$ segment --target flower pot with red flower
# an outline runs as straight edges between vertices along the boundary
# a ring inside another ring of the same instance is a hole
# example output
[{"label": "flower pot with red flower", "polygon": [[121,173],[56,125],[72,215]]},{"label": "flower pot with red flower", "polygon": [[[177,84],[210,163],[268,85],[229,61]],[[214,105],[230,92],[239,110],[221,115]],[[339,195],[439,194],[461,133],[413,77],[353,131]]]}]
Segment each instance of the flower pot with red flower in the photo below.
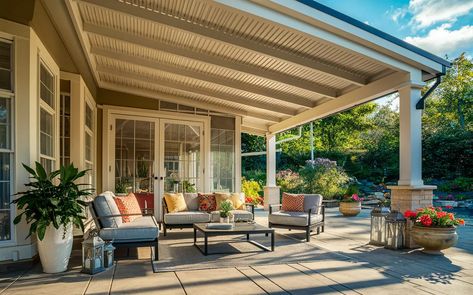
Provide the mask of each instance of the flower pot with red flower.
[{"label": "flower pot with red flower", "polygon": [[411,236],[414,242],[424,248],[423,252],[430,254],[442,254],[441,250],[449,248],[455,245],[459,239],[456,230],[456,225],[464,225],[464,219],[455,218],[453,213],[443,211],[441,207],[428,207],[426,208],[419,208],[415,212],[409,210],[405,212],[404,216],[414,222],[411,232]]},{"label": "flower pot with red flower", "polygon": [[340,201],[339,210],[344,216],[354,216],[358,215],[361,211],[361,204],[362,198],[361,198],[356,194],[351,195],[353,196],[347,197],[346,197]]}]

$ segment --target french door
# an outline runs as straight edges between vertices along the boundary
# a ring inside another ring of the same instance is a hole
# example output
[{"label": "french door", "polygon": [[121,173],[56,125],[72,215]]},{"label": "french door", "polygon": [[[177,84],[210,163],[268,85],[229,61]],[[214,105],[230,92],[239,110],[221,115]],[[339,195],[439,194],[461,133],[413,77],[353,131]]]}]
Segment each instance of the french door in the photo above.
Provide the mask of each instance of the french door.
[{"label": "french door", "polygon": [[113,144],[113,170],[109,171],[114,174],[113,180],[116,193],[135,193],[142,208],[153,208],[156,216],[160,221],[162,209],[161,199],[164,192],[196,192],[203,189],[203,153],[204,149],[203,130],[203,123],[186,121],[117,115],[113,115],[110,140]]}]

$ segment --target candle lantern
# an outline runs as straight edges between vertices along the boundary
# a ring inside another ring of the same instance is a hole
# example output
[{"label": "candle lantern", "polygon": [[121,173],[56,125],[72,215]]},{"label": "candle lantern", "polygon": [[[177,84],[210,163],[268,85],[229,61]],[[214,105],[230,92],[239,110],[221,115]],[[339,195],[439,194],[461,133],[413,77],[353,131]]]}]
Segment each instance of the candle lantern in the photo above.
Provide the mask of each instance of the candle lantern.
[{"label": "candle lantern", "polygon": [[390,249],[399,249],[403,248],[404,244],[404,239],[406,224],[406,220],[402,214],[398,211],[394,210],[386,216],[385,225],[385,248]]},{"label": "candle lantern", "polygon": [[104,249],[104,267],[107,268],[111,267],[113,266],[114,258],[114,252],[115,248],[112,244],[111,242],[107,243],[106,242]]},{"label": "candle lantern", "polygon": [[371,223],[370,240],[370,244],[384,246],[385,244],[385,219],[389,212],[389,208],[383,207],[374,207],[371,213]]},{"label": "candle lantern", "polygon": [[86,240],[82,241],[82,272],[89,274],[95,274],[104,270],[104,241],[98,236],[98,232],[96,230],[92,230]]}]

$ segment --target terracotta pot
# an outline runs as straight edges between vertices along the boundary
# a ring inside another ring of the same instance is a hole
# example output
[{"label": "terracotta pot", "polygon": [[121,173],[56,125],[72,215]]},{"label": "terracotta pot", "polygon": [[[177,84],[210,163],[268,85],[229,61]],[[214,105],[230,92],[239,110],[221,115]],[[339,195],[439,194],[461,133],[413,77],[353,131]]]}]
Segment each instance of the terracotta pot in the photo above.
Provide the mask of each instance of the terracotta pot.
[{"label": "terracotta pot", "polygon": [[440,251],[449,248],[455,245],[458,240],[458,236],[456,232],[456,227],[426,227],[414,225],[411,231],[411,236],[415,243],[423,247],[424,248],[423,252],[430,254],[434,254],[439,255],[443,253]]},{"label": "terracotta pot", "polygon": [[354,216],[358,215],[361,211],[361,202],[340,202],[339,209],[340,212],[345,216]]}]

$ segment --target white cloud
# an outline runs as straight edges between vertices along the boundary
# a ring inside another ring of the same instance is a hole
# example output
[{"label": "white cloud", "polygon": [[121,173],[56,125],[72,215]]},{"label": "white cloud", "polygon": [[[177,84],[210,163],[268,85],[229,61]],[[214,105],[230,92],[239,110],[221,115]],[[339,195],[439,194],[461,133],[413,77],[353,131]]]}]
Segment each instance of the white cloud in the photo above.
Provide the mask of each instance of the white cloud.
[{"label": "white cloud", "polygon": [[406,15],[407,11],[407,9],[405,8],[398,8],[391,12],[391,19],[396,23]]},{"label": "white cloud", "polygon": [[[458,17],[468,14],[473,8],[473,0],[410,0],[409,6],[409,10],[413,17],[410,24],[415,28],[426,28],[439,22],[455,22]],[[392,17],[394,21],[395,14]],[[395,17],[397,21],[399,16]]]},{"label": "white cloud", "polygon": [[442,25],[429,31],[426,36],[417,36],[405,38],[405,41],[414,45],[441,56],[463,49],[469,48],[473,43],[473,25],[467,25],[455,30],[450,30],[452,24],[442,24]]}]

